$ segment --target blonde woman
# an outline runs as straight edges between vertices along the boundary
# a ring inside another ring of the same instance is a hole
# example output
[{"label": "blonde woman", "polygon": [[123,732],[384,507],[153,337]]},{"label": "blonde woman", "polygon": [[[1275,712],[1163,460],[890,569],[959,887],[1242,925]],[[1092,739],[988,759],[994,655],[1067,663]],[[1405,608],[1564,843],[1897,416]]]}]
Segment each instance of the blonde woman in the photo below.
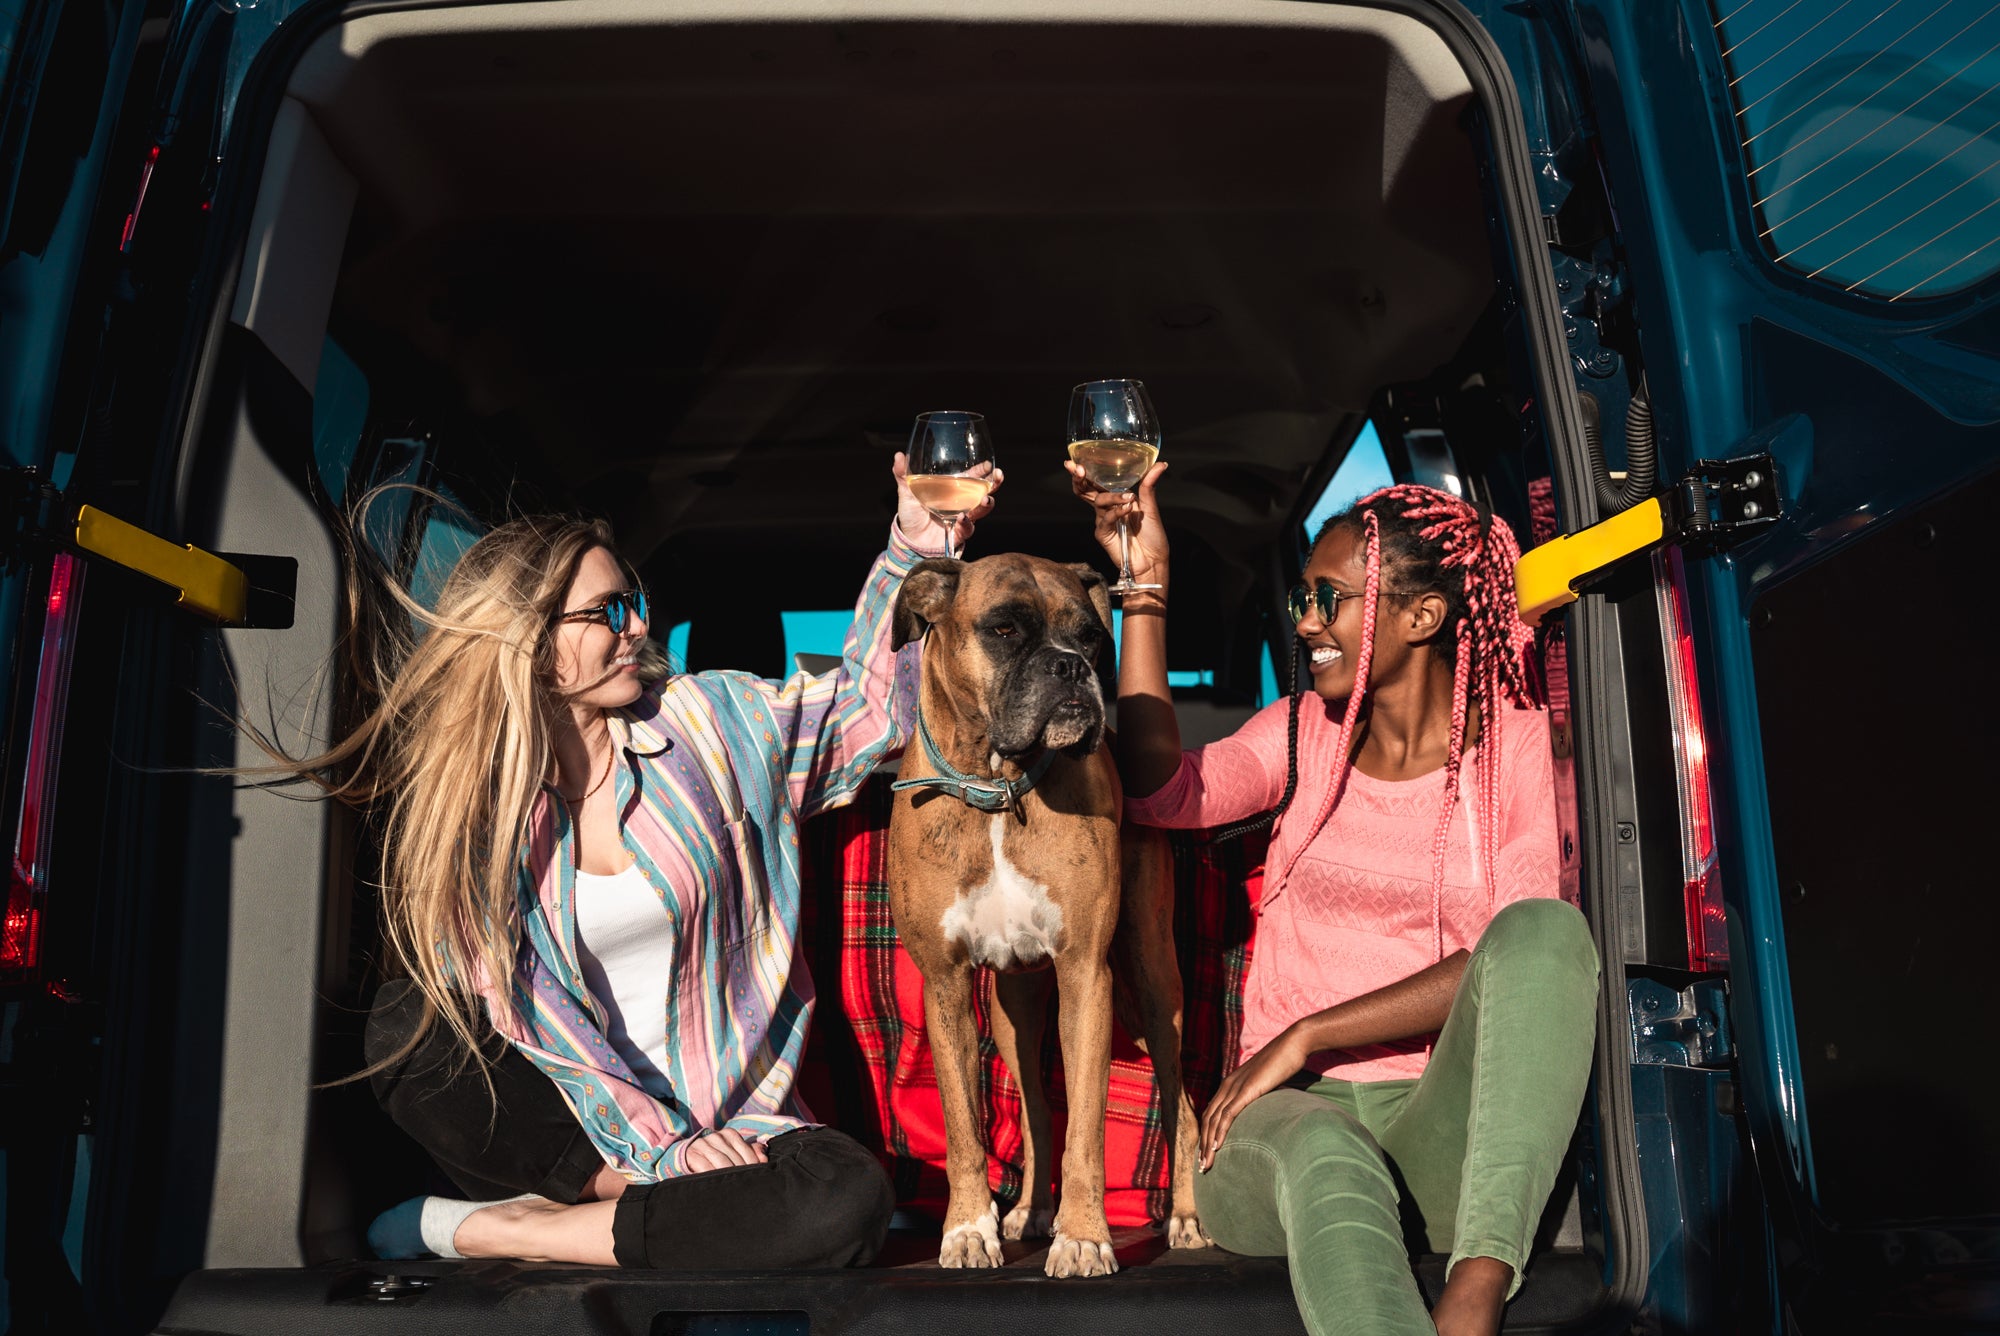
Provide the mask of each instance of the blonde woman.
[{"label": "blonde woman", "polygon": [[[419,1197],[378,1216],[368,1235],[380,1256],[483,1256],[651,1267],[836,1266],[866,1263],[884,1238],[894,1197],[873,1155],[838,1131],[816,1126],[793,1088],[815,997],[798,944],[798,823],[849,798],[880,760],[900,748],[916,694],[916,647],[891,652],[887,612],[909,567],[944,548],[944,529],[910,496],[901,453],[893,463],[900,505],[887,548],[868,576],[838,670],[779,683],[722,671],[646,683],[647,603],[600,522],[518,519],[482,537],[455,566],[433,612],[406,605],[427,629],[380,677],[379,706],[336,751],[305,765],[349,772],[333,793],[385,809],[384,907],[390,951],[408,977],[384,987],[369,1025],[368,1054],[381,1103],[474,1200]],[[991,500],[958,522],[958,544]]]}]

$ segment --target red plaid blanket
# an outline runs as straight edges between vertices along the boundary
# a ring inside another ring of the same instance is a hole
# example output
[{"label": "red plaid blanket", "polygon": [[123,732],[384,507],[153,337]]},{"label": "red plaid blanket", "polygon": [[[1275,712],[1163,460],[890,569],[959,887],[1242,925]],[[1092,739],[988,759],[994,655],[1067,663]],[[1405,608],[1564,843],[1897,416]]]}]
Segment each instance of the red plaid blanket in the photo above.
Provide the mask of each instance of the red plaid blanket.
[{"label": "red plaid blanket", "polygon": [[[803,833],[805,931],[819,993],[816,1022],[800,1089],[815,1113],[877,1149],[890,1169],[901,1203],[940,1216],[945,1202],[943,1121],[923,1019],[923,979],[899,944],[891,919],[884,869],[890,793],[886,780],[876,779],[853,804],[809,823]],[[1250,952],[1265,845],[1261,834],[1218,846],[1200,834],[1173,834],[1176,946],[1185,988],[1183,1067],[1195,1108],[1203,1108],[1228,1068],[1240,1033],[1242,984]],[[1107,1214],[1114,1227],[1159,1222],[1167,1215],[1167,1157],[1160,1103],[1149,1063],[1122,1031],[1115,1032],[1106,1129]],[[1021,1192],[1021,1134],[1018,1090],[989,1038],[981,1044],[981,1093],[991,1185],[1008,1202]],[[1054,1019],[1043,1043],[1058,1148],[1063,1134],[1065,1105]],[[982,1033],[988,1033],[985,990],[978,1003]]]}]

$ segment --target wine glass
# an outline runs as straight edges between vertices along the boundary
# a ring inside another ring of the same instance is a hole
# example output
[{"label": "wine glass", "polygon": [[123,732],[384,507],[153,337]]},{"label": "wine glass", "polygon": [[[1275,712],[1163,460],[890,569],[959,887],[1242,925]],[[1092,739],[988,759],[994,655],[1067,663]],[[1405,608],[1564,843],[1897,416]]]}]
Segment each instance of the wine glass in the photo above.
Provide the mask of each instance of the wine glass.
[{"label": "wine glass", "polygon": [[991,490],[995,461],[993,441],[983,414],[958,411],[935,411],[918,414],[909,444],[907,482],[914,497],[945,527],[945,557],[955,557],[952,540],[958,519],[981,503]]},{"label": "wine glass", "polygon": [[[1132,493],[1157,459],[1162,439],[1157,415],[1140,380],[1108,379],[1079,384],[1072,389],[1068,411],[1069,455],[1096,487],[1112,493]],[[1161,584],[1135,583],[1131,567],[1127,520],[1121,516],[1119,523],[1121,568],[1119,580],[1108,588],[1115,594],[1161,589]]]}]

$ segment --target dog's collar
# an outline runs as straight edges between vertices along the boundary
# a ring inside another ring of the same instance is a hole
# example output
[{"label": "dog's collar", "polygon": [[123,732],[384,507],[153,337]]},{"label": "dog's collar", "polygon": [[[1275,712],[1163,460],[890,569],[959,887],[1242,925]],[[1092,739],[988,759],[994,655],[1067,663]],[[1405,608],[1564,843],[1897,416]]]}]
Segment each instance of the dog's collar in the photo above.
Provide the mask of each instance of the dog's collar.
[{"label": "dog's collar", "polygon": [[896,780],[891,784],[892,791],[929,787],[949,792],[974,809],[989,812],[1011,811],[1021,816],[1020,801],[1046,773],[1055,758],[1055,752],[1048,750],[1017,780],[976,777],[960,771],[948,762],[932,736],[919,705],[917,712],[918,732],[930,765],[939,773],[921,778]]}]

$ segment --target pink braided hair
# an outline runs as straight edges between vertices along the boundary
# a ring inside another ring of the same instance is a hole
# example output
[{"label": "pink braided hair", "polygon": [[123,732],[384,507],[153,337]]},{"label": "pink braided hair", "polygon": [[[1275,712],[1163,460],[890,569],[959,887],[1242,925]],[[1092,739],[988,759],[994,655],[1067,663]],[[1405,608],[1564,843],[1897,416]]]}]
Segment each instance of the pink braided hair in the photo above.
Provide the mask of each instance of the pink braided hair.
[{"label": "pink braided hair", "polygon": [[1453,701],[1445,790],[1433,845],[1432,905],[1435,957],[1443,959],[1442,904],[1450,823],[1461,789],[1461,774],[1472,705],[1479,706],[1482,724],[1474,777],[1478,846],[1490,904],[1497,884],[1501,736],[1495,715],[1502,701],[1526,708],[1540,704],[1526,653],[1534,635],[1515,615],[1513,571],[1521,552],[1508,524],[1450,493],[1412,484],[1397,484],[1361,498],[1349,514],[1361,516],[1367,534],[1367,578],[1360,660],[1342,724],[1338,756],[1341,769],[1325,809],[1336,805],[1350,767],[1353,732],[1367,688],[1381,578],[1381,523],[1377,511],[1394,505],[1397,527],[1414,526],[1417,541],[1436,550],[1439,571],[1460,571],[1466,611],[1453,625]]}]

